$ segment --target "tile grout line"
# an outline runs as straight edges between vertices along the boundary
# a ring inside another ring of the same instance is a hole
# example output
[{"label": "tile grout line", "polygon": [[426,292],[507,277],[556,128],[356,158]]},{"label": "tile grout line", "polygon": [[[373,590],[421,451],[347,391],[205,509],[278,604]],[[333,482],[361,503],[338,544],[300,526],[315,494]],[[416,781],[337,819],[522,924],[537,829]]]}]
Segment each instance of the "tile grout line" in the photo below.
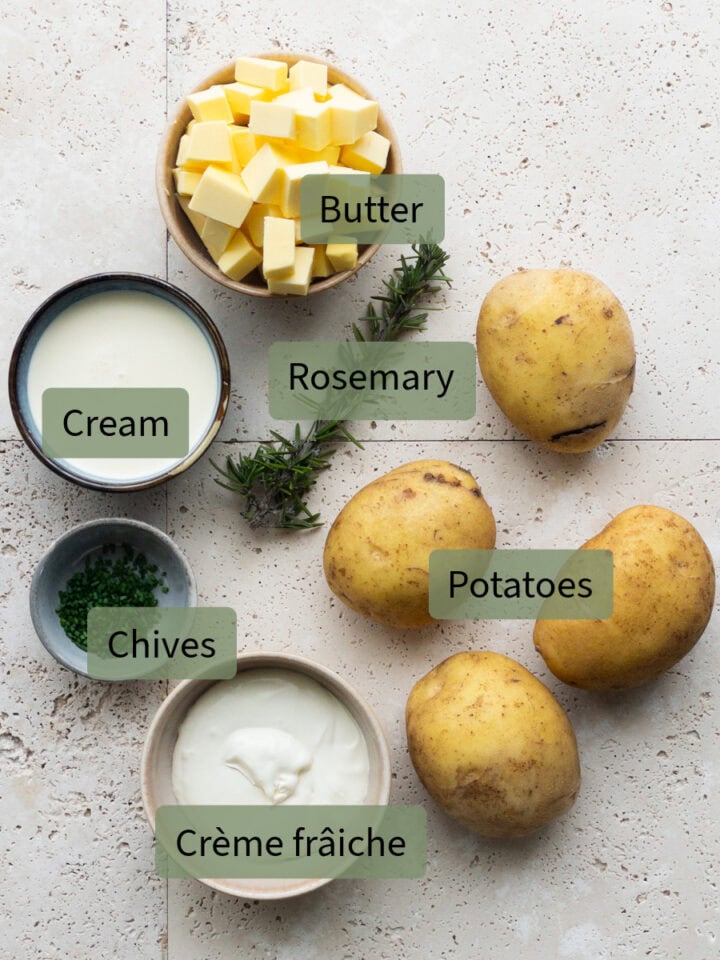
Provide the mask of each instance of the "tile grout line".
[{"label": "tile grout line", "polygon": [[[358,437],[358,442],[364,444],[394,443],[398,444],[441,443],[453,444],[458,443],[517,444],[530,444],[537,443],[527,438],[489,438],[485,437],[473,438],[434,438],[430,437],[408,438],[387,437],[383,438],[368,438]],[[709,443],[720,442],[720,437],[671,438],[667,437],[644,437],[642,438],[620,438],[604,441],[611,444],[654,443],[690,443],[694,442],[703,443]],[[216,438],[213,442],[218,444],[233,445],[267,443],[271,439],[266,437],[261,439],[247,438],[242,439],[234,438]],[[351,441],[343,440],[337,440],[338,444],[351,447],[355,445]]]},{"label": "tile grout line", "polygon": [[[483,437],[473,438],[463,437],[455,438],[429,437],[407,438],[388,437],[384,438],[368,438],[358,437],[358,441],[363,444],[385,443],[389,442],[398,444],[439,443],[483,443],[506,444],[529,444],[536,443],[528,438],[501,438]],[[638,438],[615,438],[604,442],[611,444],[652,443],[713,443],[720,442],[720,437],[642,437]],[[269,442],[269,437],[262,438],[215,438],[212,444],[238,445],[243,444],[257,444]],[[0,444],[15,444],[20,445],[24,442],[20,437],[0,437]],[[350,441],[338,440],[339,444],[353,446]]]},{"label": "tile grout line", "polygon": [[[170,0],[164,0],[165,25],[164,34],[165,87],[165,126],[167,126],[169,110],[169,4]],[[169,878],[165,877],[165,960],[169,960],[170,954],[169,907]],[[165,232],[165,280],[169,283],[169,232],[166,227]],[[169,520],[168,485],[164,484],[165,519],[165,533],[168,534]],[[165,698],[170,694],[169,680],[165,680]]]}]

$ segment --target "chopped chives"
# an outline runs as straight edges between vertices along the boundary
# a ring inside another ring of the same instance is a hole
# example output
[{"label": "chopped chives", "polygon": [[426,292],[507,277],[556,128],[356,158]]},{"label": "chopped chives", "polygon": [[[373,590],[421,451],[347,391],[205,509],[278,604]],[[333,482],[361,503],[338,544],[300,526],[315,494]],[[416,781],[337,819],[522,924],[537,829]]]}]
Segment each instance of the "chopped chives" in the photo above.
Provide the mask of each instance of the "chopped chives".
[{"label": "chopped chives", "polygon": [[87,650],[87,613],[93,607],[129,606],[134,607],[153,607],[159,605],[154,591],[158,586],[164,594],[170,592],[164,580],[165,574],[157,575],[158,565],[150,565],[144,555],[135,551],[127,544],[121,544],[122,555],[116,556],[116,545],[104,545],[101,553],[94,558],[86,557],[83,569],[71,576],[64,590],[60,591],[57,612],[61,624],[68,638],[83,650]]}]

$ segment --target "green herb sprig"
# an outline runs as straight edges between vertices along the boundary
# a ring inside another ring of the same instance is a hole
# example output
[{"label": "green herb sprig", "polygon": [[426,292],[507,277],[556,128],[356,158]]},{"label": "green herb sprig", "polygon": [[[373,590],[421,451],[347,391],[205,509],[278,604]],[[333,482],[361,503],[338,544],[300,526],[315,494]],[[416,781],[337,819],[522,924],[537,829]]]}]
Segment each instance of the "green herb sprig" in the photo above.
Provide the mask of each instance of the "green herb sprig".
[{"label": "green herb sprig", "polygon": [[[329,459],[339,442],[345,440],[362,447],[340,421],[315,420],[305,432],[297,423],[291,438],[272,431],[272,440],[260,444],[253,455],[242,455],[235,460],[228,455],[224,467],[211,463],[224,479],[215,479],[218,484],[240,495],[245,500],[241,514],[253,528],[276,527],[294,530],[320,526],[320,515],[311,511],[305,500],[319,473],[330,466]],[[425,330],[429,308],[420,309],[420,301],[452,281],[443,272],[449,255],[437,244],[422,243],[413,246],[413,256],[401,256],[400,264],[384,283],[384,293],[373,297],[359,323],[366,324],[365,333],[355,324],[351,327],[355,340],[363,342],[387,342],[395,340],[405,332]],[[378,311],[372,300],[381,305]]]}]

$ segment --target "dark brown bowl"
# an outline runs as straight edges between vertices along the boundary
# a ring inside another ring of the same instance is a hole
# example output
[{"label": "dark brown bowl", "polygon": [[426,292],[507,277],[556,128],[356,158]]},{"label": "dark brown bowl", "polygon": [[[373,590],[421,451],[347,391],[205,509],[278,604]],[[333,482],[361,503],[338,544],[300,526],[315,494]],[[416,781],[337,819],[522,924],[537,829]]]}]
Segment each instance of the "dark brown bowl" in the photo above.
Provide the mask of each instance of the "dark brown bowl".
[{"label": "dark brown bowl", "polygon": [[[168,230],[179,248],[194,265],[213,280],[235,291],[257,297],[283,299],[288,297],[270,293],[264,281],[235,281],[226,276],[211,258],[177,200],[172,172],[177,154],[179,141],[192,117],[188,103],[184,100],[175,108],[160,144],[156,168],[156,185],[160,209]],[[300,59],[328,65],[328,82],[344,84],[362,96],[374,100],[373,96],[355,80],[323,59],[299,53],[279,54],[275,52],[251,55],[267,59],[285,61],[291,66]],[[345,281],[371,259],[379,248],[378,244],[360,246],[357,266],[351,271],[344,271],[311,283],[308,293],[312,294],[327,290]],[[397,138],[383,112],[379,109],[377,131],[391,141],[385,173],[394,174],[403,172]],[[216,84],[233,82],[235,62],[227,64],[198,84],[191,92],[198,92]]]},{"label": "dark brown bowl", "polygon": [[[136,491],[156,486],[183,472],[201,457],[217,434],[226,413],[230,394],[230,370],[227,352],[220,333],[206,311],[193,299],[177,287],[157,278],[142,274],[118,272],[92,275],[75,281],[61,288],[44,301],[34,312],[21,330],[14,347],[9,368],[9,395],[12,412],[19,431],[31,451],[43,464],[65,479],[83,487],[110,492]],[[27,370],[34,343],[44,329],[64,308],[89,295],[115,290],[135,290],[151,292],[182,308],[206,331],[217,358],[220,376],[220,394],[214,419],[200,443],[182,460],[158,475],[138,481],[125,482],[94,479],[74,471],[62,463],[49,457],[42,449],[41,439],[29,415],[26,388]]]}]

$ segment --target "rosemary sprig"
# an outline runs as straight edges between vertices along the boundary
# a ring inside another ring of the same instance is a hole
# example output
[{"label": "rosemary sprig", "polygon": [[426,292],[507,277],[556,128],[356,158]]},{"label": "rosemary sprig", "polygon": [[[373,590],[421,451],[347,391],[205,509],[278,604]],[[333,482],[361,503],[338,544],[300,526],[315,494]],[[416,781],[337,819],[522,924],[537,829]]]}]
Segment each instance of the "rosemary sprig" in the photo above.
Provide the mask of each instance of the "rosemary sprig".
[{"label": "rosemary sprig", "polygon": [[[329,458],[340,441],[347,440],[361,447],[341,421],[314,421],[304,433],[299,423],[289,439],[272,430],[270,441],[261,443],[253,455],[242,455],[236,461],[228,455],[224,468],[211,461],[224,479],[215,478],[217,483],[245,498],[241,514],[253,528],[274,527],[289,529],[309,529],[320,525],[319,513],[311,512],[305,499],[315,482],[317,474],[330,466]],[[437,244],[422,243],[413,246],[413,256],[403,256],[389,279],[384,281],[385,292],[373,298],[359,322],[367,325],[365,335],[355,323],[351,328],[356,341],[388,342],[397,339],[403,332],[424,330],[430,308],[418,309],[420,300],[439,289],[441,284],[451,284],[443,271],[449,255]],[[372,301],[382,304],[378,311]]]}]

